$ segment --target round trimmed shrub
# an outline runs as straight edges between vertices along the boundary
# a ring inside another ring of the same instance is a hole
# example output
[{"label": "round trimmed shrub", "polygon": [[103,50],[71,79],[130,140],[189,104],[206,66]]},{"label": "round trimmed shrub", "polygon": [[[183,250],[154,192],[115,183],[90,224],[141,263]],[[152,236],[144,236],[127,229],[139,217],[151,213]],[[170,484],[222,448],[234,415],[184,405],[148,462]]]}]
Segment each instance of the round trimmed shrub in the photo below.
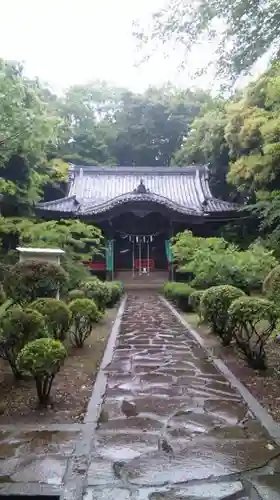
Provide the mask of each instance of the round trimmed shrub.
[{"label": "round trimmed shrub", "polygon": [[279,265],[272,269],[266,277],[263,283],[263,292],[266,297],[270,300],[274,301],[275,303],[280,304],[280,265]]},{"label": "round trimmed shrub", "polygon": [[163,288],[163,292],[166,298],[174,302],[176,306],[180,309],[185,312],[192,311],[192,308],[189,302],[189,298],[191,294],[192,294],[194,290],[191,286],[186,283],[166,282]]},{"label": "round trimmed shrub", "polygon": [[209,325],[212,332],[220,336],[224,345],[228,345],[232,339],[232,333],[228,323],[228,310],[232,302],[238,298],[245,296],[245,293],[241,290],[230,285],[221,285],[219,286],[211,287],[203,293],[200,304],[202,317]]},{"label": "round trimmed shrub", "polygon": [[70,332],[71,336],[71,340],[74,346],[78,347],[82,347],[87,337],[90,335],[94,325],[100,321],[102,314],[93,300],[88,299],[84,298],[85,299],[77,299],[71,302],[69,306],[72,315]]},{"label": "round trimmed shrub", "polygon": [[64,341],[68,332],[71,318],[71,313],[69,308],[63,301],[52,298],[41,298],[32,303],[30,307],[37,310],[44,316],[49,333],[51,337],[57,340]]},{"label": "round trimmed shrub", "polygon": [[18,370],[16,363],[16,359],[18,354],[25,344],[41,337],[47,337],[47,331],[44,318],[39,312],[31,309],[27,309],[23,310],[21,307],[16,306],[9,308],[1,320],[0,347],[0,357],[8,361],[16,378],[20,378],[21,374]]},{"label": "round trimmed shrub", "polygon": [[106,305],[108,307],[114,307],[114,306],[119,300],[120,299],[123,292],[122,284],[120,282],[116,281],[111,281],[113,282],[107,282],[106,285],[109,291],[110,297]]},{"label": "round trimmed shrub", "polygon": [[72,290],[68,292],[68,297],[70,301],[80,298],[85,298],[85,294],[83,290],[75,289]]},{"label": "round trimmed shrub", "polygon": [[206,290],[195,290],[190,294],[189,299],[189,304],[192,310],[196,312],[199,316],[201,319],[201,309],[200,305],[201,303],[201,299],[205,291]]},{"label": "round trimmed shrub", "polygon": [[257,369],[265,369],[267,366],[266,355],[264,347],[276,326],[277,322],[277,310],[274,304],[270,300],[251,297],[241,297],[233,302],[230,307],[228,312],[229,318],[229,323],[238,347],[244,354],[250,366]]},{"label": "round trimmed shrub", "polygon": [[103,312],[105,311],[106,305],[110,300],[110,291],[106,283],[102,282],[98,278],[94,278],[82,284],[81,288],[84,292],[87,298],[93,300],[96,304],[99,310]]},{"label": "round trimmed shrub", "polygon": [[13,299],[17,302],[22,303],[31,302],[41,297],[55,297],[59,289],[61,289],[66,283],[68,278],[67,274],[61,266],[47,261],[38,261],[26,260],[28,261],[19,262],[13,266],[10,267],[5,277],[4,286],[7,296]]},{"label": "round trimmed shrub", "polygon": [[50,392],[54,378],[60,369],[66,357],[66,349],[60,341],[48,338],[41,338],[28,343],[20,352],[17,358],[16,364],[19,371],[30,373],[34,379],[36,384],[37,394],[40,403],[46,405],[49,401]]}]

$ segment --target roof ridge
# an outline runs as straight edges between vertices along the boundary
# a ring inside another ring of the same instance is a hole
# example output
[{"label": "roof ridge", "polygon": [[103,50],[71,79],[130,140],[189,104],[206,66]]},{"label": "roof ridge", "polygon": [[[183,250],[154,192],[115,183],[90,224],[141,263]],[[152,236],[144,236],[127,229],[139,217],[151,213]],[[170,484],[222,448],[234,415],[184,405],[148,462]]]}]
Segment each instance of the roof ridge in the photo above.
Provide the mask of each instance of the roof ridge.
[{"label": "roof ridge", "polygon": [[55,200],[51,200],[47,202],[39,202],[35,205],[37,206],[44,205],[44,206],[49,205],[67,200],[75,199],[76,201],[76,195],[69,195],[71,196],[67,196],[60,198],[59,198]]},{"label": "roof ridge", "polygon": [[123,174],[131,174],[135,175],[139,174],[148,174],[152,175],[155,174],[172,175],[176,174],[185,175],[194,175],[197,171],[204,172],[206,168],[206,165],[188,165],[181,167],[176,166],[172,167],[164,166],[121,166],[96,166],[98,165],[86,166],[76,165],[70,164],[70,172],[75,175],[79,175],[80,172],[89,174],[91,173],[106,174],[110,174],[115,175],[116,173]]}]

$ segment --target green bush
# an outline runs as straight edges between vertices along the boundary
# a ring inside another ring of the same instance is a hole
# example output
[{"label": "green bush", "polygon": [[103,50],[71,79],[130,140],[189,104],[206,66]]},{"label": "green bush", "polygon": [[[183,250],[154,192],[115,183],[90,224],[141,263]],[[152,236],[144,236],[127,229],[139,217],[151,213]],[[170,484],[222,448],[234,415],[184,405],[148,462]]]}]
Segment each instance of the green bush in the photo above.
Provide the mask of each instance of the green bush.
[{"label": "green bush", "polygon": [[68,297],[70,301],[80,298],[85,298],[85,292],[82,290],[77,289],[73,289],[68,292]]},{"label": "green bush", "polygon": [[94,277],[94,278],[82,284],[81,288],[85,294],[88,299],[94,300],[97,306],[100,311],[104,312],[106,307],[110,300],[110,292],[109,288],[106,283],[102,282],[98,278]]},{"label": "green bush", "polygon": [[233,264],[231,256],[218,254],[216,255],[211,255],[211,259],[206,259],[204,263],[201,260],[201,269],[195,274],[195,278],[191,281],[191,285],[196,288],[207,289],[214,286],[218,286],[227,284],[234,287],[241,289],[247,293],[249,290],[248,284],[242,272],[237,264]]},{"label": "green bush", "polygon": [[4,304],[6,300],[6,295],[5,293],[2,285],[0,285],[0,305]]},{"label": "green bush", "polygon": [[21,375],[17,368],[16,361],[17,356],[21,349],[29,342],[38,338],[47,336],[47,332],[44,317],[37,311],[30,309],[23,309],[17,306],[15,306],[8,309],[1,319],[0,328],[1,328],[0,337],[0,357],[8,361],[16,378],[20,378]]},{"label": "green bush", "polygon": [[186,231],[177,235],[172,246],[173,253],[178,270],[185,273],[189,273],[194,277],[191,286],[198,289],[206,289],[212,286],[215,286],[228,284],[239,288],[243,290],[247,293],[261,289],[262,283],[266,275],[277,263],[275,258],[271,252],[259,244],[252,245],[245,251],[240,250],[237,246],[229,243],[224,238],[205,238],[193,236],[190,231]]},{"label": "green bush", "polygon": [[205,291],[206,290],[195,290],[190,294],[189,299],[189,304],[192,310],[196,312],[198,315],[201,320],[201,309],[200,305],[201,303],[201,299]]},{"label": "green bush", "polygon": [[19,262],[13,266],[10,267],[5,277],[4,286],[7,296],[13,299],[17,302],[22,303],[32,302],[38,298],[45,297],[55,297],[58,290],[66,284],[68,278],[67,274],[62,267],[56,264],[45,261],[38,261],[26,260],[28,261]]},{"label": "green bush", "polygon": [[63,292],[66,294],[69,290],[78,289],[81,285],[83,283],[89,280],[92,276],[88,268],[82,262],[75,260],[66,254],[62,259],[62,265],[68,275],[68,280],[66,284],[63,288]]},{"label": "green bush", "polygon": [[220,336],[224,345],[228,345],[232,339],[232,334],[228,324],[228,310],[232,302],[238,298],[245,295],[243,291],[230,285],[222,285],[218,286],[212,287],[205,291],[201,299],[201,314],[203,318],[209,325],[212,332]]},{"label": "green bush", "polygon": [[38,399],[41,404],[46,405],[49,401],[50,392],[54,378],[60,369],[66,357],[66,349],[60,341],[48,338],[41,338],[28,343],[20,352],[17,358],[17,367],[20,372],[26,372],[31,374],[35,381],[36,385]]},{"label": "green bush", "polygon": [[229,308],[228,314],[229,318],[229,324],[235,338],[238,347],[243,353],[252,367],[258,369],[265,369],[267,365],[265,349],[265,344],[271,335],[275,328],[277,323],[277,311],[275,306],[270,300],[251,297],[241,297],[233,302]]},{"label": "green bush", "polygon": [[110,297],[106,304],[107,307],[114,307],[114,305],[118,302],[121,297],[123,292],[123,288],[121,283],[117,281],[113,281],[111,282],[107,282],[106,285],[109,291]]},{"label": "green bush", "polygon": [[264,280],[263,285],[263,292],[268,299],[273,301],[278,305],[280,305],[280,264],[273,269],[271,270]]},{"label": "green bush", "polygon": [[194,289],[189,285],[185,283],[167,282],[163,288],[163,292],[166,298],[170,299],[171,301],[175,303],[178,308],[185,312],[192,311],[192,308],[189,302],[189,296],[193,293]]},{"label": "green bush", "polygon": [[57,340],[64,341],[66,337],[70,325],[71,313],[69,308],[63,301],[51,298],[42,298],[38,299],[29,306],[33,309],[35,309],[44,316],[49,333],[51,337]]},{"label": "green bush", "polygon": [[94,324],[99,322],[102,316],[102,314],[93,300],[88,299],[77,299],[71,302],[69,306],[72,315],[70,332],[73,345],[77,347],[82,347],[87,337],[91,334]]}]

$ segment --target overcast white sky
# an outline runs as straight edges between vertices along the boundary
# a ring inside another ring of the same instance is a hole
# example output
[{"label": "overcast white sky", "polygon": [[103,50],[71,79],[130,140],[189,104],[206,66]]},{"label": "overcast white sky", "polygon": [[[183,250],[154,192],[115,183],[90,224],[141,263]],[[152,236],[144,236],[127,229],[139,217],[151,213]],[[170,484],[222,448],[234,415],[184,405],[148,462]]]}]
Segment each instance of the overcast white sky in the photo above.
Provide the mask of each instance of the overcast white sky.
[{"label": "overcast white sky", "polygon": [[141,17],[147,20],[150,13],[165,4],[165,0],[1,0],[0,58],[25,61],[27,73],[31,76],[38,76],[52,85],[56,90],[60,90],[72,84],[85,82],[96,79],[107,80],[140,92],[150,85],[159,85],[169,80],[181,86],[187,87],[189,82],[186,74],[177,72],[178,54],[167,60],[159,52],[149,63],[135,68],[136,52],[136,43],[132,35],[132,20]]}]

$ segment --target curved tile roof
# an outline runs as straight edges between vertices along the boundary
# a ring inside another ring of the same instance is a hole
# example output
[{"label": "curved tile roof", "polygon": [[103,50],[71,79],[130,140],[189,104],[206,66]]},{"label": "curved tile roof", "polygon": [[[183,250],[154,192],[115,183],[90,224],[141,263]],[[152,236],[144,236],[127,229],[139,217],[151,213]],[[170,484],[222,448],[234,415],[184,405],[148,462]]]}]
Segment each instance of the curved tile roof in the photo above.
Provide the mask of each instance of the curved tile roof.
[{"label": "curved tile roof", "polygon": [[211,193],[208,181],[208,171],[206,166],[172,167],[82,167],[72,166],[70,170],[68,197],[45,203],[38,203],[37,208],[41,210],[87,215],[101,213],[111,209],[115,206],[132,201],[138,202],[145,201],[150,201],[164,205],[173,210],[186,214],[201,215],[213,212],[226,212],[236,210],[236,205],[214,198]]}]

